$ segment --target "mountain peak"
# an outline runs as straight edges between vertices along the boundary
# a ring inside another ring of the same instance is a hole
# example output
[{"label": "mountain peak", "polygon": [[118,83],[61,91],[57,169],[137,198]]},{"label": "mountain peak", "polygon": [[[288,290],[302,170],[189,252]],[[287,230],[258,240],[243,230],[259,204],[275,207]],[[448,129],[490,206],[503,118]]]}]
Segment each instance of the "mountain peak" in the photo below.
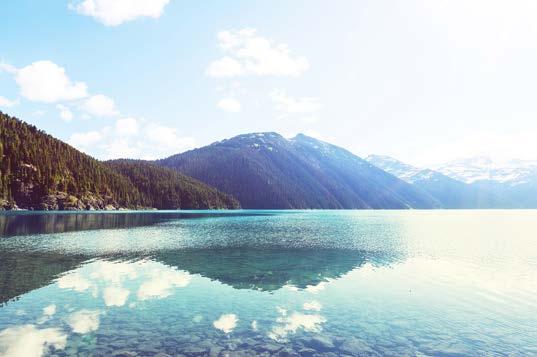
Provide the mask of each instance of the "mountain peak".
[{"label": "mountain peak", "polygon": [[393,176],[371,165],[345,149],[302,134],[288,140],[273,131],[240,135],[209,146],[173,156],[159,161],[161,165],[172,168],[237,197],[243,208],[399,208],[432,208],[438,205],[427,195]]}]

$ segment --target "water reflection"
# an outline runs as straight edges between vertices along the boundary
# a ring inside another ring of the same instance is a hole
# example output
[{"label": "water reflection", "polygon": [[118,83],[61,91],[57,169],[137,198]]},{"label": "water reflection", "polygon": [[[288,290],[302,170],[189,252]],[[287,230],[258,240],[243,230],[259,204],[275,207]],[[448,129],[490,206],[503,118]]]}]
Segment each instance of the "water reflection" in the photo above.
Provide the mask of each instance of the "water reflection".
[{"label": "water reflection", "polygon": [[137,211],[133,212],[125,211],[113,212],[22,212],[0,212],[0,237],[5,236],[70,232],[75,231],[102,229],[109,229],[128,228],[152,225],[173,220],[196,218],[221,217],[265,215],[270,213],[235,211],[162,211],[156,212],[152,211],[144,212]]},{"label": "water reflection", "polygon": [[[3,304],[0,308],[0,354],[32,356],[107,355],[211,355],[215,356],[296,355],[525,355],[535,354],[537,291],[535,275],[535,215],[510,215],[502,221],[496,213],[484,212],[472,218],[463,213],[400,213],[306,212],[290,215],[183,220],[143,228],[0,238],[0,291]],[[516,224],[521,221],[529,224],[523,229]],[[488,227],[483,234],[483,216]]]}]

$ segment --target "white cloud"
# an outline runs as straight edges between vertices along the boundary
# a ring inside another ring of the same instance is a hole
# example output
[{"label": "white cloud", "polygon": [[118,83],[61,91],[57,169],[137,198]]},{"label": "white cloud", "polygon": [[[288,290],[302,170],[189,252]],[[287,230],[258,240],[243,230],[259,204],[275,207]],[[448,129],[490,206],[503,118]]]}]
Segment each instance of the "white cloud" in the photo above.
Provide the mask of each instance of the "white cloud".
[{"label": "white cloud", "polygon": [[218,319],[213,322],[213,326],[217,329],[218,329],[226,333],[231,333],[236,326],[238,321],[237,315],[233,314],[223,314]]},{"label": "white cloud", "polygon": [[45,354],[50,347],[60,350],[65,348],[67,337],[68,336],[58,329],[52,328],[38,329],[33,325],[24,325],[6,328],[0,332],[0,356],[10,356],[39,357]]},{"label": "white cloud", "polygon": [[240,112],[241,110],[241,105],[239,101],[234,98],[222,98],[218,103],[218,107],[223,110],[229,112]]},{"label": "white cloud", "polygon": [[97,132],[96,130],[85,132],[75,133],[69,138],[68,143],[84,151],[95,155],[102,159],[129,158],[134,158],[153,159],[178,153],[193,148],[195,144],[195,138],[180,136],[175,128],[154,123],[144,124],[145,119],[127,118],[117,119],[114,127],[106,127]]},{"label": "white cloud", "polygon": [[87,147],[100,141],[104,137],[101,133],[97,131],[90,131],[83,133],[76,133],[72,134],[68,141],[69,144],[76,147]]},{"label": "white cloud", "polygon": [[113,138],[106,143],[101,146],[106,152],[105,156],[107,159],[128,158],[133,158],[137,157],[141,154],[142,150],[140,146],[136,143],[131,143],[128,139],[122,138]]},{"label": "white cloud", "polygon": [[238,76],[244,74],[242,64],[236,60],[227,56],[212,62],[207,69],[206,72],[207,75],[213,77],[233,77]]},{"label": "white cloud", "polygon": [[81,108],[89,114],[99,117],[106,117],[115,116],[119,114],[119,113],[115,107],[114,101],[110,98],[101,94],[97,94],[99,95],[94,95],[84,101]]},{"label": "white cloud", "polygon": [[17,68],[12,65],[4,62],[0,62],[0,73],[3,72],[14,74],[17,72]]},{"label": "white cloud", "polygon": [[213,77],[231,77],[247,75],[251,75],[264,76],[268,75],[279,76],[297,76],[301,74],[309,68],[309,63],[305,57],[298,57],[292,56],[288,47],[284,44],[276,44],[269,39],[257,35],[256,29],[247,29],[233,31],[222,31],[217,34],[219,46],[227,55],[221,59],[213,61],[206,70],[207,75]]},{"label": "white cloud", "polygon": [[163,14],[164,7],[169,3],[169,0],[84,0],[80,2],[70,4],[69,8],[80,14],[93,17],[98,21],[107,26],[114,26],[143,17],[158,18]]},{"label": "white cloud", "polygon": [[138,121],[137,119],[128,117],[130,118],[125,118],[117,120],[116,123],[116,130],[119,136],[131,136],[137,134],[139,130],[139,126]]},{"label": "white cloud", "polygon": [[280,90],[276,90],[270,93],[270,97],[275,105],[277,110],[281,112],[286,113],[312,114],[318,112],[321,108],[318,98],[311,98],[307,97],[301,98],[294,98],[287,95],[285,91]]},{"label": "white cloud", "polygon": [[50,61],[43,60],[35,62],[23,68],[16,71],[15,80],[20,88],[22,96],[30,100],[51,103],[61,101],[65,101],[83,98],[87,96],[87,85],[82,82],[72,82],[66,74],[65,69]]},{"label": "white cloud", "polygon": [[67,322],[72,329],[74,333],[84,334],[89,332],[96,331],[99,327],[100,322],[99,319],[100,312],[97,310],[81,310],[72,314],[67,318]]},{"label": "white cloud", "polygon": [[6,98],[7,97],[0,96],[0,107],[12,107],[16,105],[17,103],[17,101],[13,101]]},{"label": "white cloud", "polygon": [[61,119],[67,122],[71,121],[73,118],[73,114],[71,110],[67,107],[61,104],[59,104],[55,106],[59,110]]},{"label": "white cloud", "polygon": [[124,306],[130,293],[127,289],[121,287],[115,286],[110,286],[105,288],[103,292],[103,296],[106,306]]},{"label": "white cloud", "polygon": [[187,150],[193,148],[195,144],[195,140],[190,137],[180,137],[177,133],[177,129],[161,125],[155,124],[151,124],[145,129],[146,139],[156,144],[161,145],[161,148],[168,151],[173,150],[178,151],[176,152]]}]

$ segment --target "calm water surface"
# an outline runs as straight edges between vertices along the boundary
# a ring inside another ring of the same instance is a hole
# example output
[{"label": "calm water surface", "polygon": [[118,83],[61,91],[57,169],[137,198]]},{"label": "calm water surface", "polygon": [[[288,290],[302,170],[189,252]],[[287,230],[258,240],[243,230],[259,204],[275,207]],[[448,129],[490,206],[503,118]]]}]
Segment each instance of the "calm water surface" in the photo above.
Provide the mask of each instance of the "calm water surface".
[{"label": "calm water surface", "polygon": [[0,215],[0,356],[104,356],[203,355],[224,356],[277,355],[281,356],[394,355],[468,356],[483,355],[537,355],[537,211],[489,211],[276,211],[69,213],[11,213]]}]

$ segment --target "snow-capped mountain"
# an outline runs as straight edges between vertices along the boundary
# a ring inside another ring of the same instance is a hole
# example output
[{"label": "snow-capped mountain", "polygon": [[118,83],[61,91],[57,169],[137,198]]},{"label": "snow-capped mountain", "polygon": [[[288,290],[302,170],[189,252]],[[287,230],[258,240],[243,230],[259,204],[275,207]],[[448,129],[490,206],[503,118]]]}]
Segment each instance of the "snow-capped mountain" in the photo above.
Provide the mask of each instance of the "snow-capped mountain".
[{"label": "snow-capped mountain", "polygon": [[447,208],[510,208],[515,206],[510,200],[499,195],[485,188],[474,186],[450,177],[440,172],[425,168],[420,168],[407,164],[388,156],[374,155],[370,155],[365,159],[370,163],[407,182],[426,192],[435,199],[441,203],[442,207]]},{"label": "snow-capped mountain", "polygon": [[496,162],[486,157],[477,157],[473,158],[457,160],[434,166],[433,169],[455,179],[468,183],[474,183],[484,181],[490,181],[513,186],[528,183],[537,180],[537,161],[523,160],[512,160],[505,162]]},{"label": "snow-capped mountain", "polygon": [[479,157],[467,159],[458,160],[436,166],[435,169],[451,177],[465,182],[470,184],[474,187],[492,192],[499,196],[505,197],[515,203],[516,207],[525,208],[537,208],[537,161],[531,160],[512,160],[505,162],[497,162],[487,158]]},{"label": "snow-capped mountain", "polygon": [[436,180],[443,179],[444,175],[429,169],[416,167],[402,162],[389,156],[381,155],[370,155],[365,159],[370,163],[399,178],[409,183],[415,183],[424,180]]}]

